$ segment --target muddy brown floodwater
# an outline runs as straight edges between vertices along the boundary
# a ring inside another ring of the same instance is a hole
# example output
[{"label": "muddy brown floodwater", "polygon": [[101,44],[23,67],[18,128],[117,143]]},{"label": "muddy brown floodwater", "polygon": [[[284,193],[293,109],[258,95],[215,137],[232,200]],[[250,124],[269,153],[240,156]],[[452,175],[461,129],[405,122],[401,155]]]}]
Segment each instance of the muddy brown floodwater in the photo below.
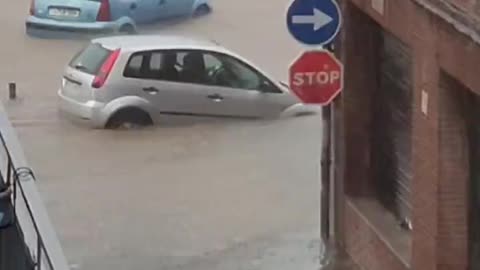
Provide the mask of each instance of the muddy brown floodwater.
[{"label": "muddy brown floodwater", "polygon": [[[72,269],[98,270],[145,269],[203,269],[207,270],[250,269],[309,269],[318,263],[319,243],[319,158],[321,137],[321,122],[318,116],[266,121],[239,121],[187,119],[143,130],[115,132],[89,129],[58,116],[56,104],[56,92],[63,68],[73,54],[86,42],[82,39],[68,40],[31,38],[24,35],[24,20],[28,10],[28,1],[9,1],[9,10],[0,17],[2,48],[0,70],[0,94],[19,135],[28,159],[37,175],[39,187]],[[209,36],[250,59],[281,80],[285,80],[289,63],[300,53],[300,49],[289,36],[284,26],[284,12],[288,1],[228,0],[214,0],[214,13],[206,17],[188,21],[148,26],[140,31],[147,33],[177,33]],[[7,101],[6,85],[10,80],[18,83],[19,99],[13,102]]]}]

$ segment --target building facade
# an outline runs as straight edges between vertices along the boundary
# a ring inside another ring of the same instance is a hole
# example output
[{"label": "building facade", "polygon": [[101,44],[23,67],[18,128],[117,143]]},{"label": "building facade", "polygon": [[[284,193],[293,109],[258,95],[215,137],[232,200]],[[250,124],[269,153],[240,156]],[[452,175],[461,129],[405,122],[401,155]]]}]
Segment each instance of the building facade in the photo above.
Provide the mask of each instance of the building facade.
[{"label": "building facade", "polygon": [[345,65],[345,90],[334,106],[335,132],[336,228],[338,241],[358,265],[367,270],[480,270],[480,211],[480,1],[474,0],[340,0],[344,18],[343,31],[336,46],[338,56]]}]

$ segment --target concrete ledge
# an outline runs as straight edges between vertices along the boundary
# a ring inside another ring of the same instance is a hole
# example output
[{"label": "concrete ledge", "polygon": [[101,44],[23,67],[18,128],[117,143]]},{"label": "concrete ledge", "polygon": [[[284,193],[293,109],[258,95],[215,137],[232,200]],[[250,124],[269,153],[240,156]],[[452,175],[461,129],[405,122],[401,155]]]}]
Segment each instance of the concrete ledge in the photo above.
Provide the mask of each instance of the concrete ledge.
[{"label": "concrete ledge", "polygon": [[[384,215],[380,218],[382,222],[375,222],[376,218],[372,216],[372,213],[378,210],[373,202],[368,203],[362,202],[358,203],[357,200],[353,200],[347,199],[345,214],[345,224],[346,228],[345,245],[346,251],[359,266],[370,270],[409,270],[410,250],[409,246],[404,246],[405,250],[398,250],[399,244],[409,244],[409,237],[395,240],[397,245],[387,236],[388,229],[380,227],[385,225],[386,219]],[[373,207],[376,209],[364,209],[367,207]],[[371,199],[365,199],[365,200],[374,201]],[[380,215],[378,212],[376,215]]]},{"label": "concrete ledge", "polygon": [[[50,270],[69,270],[68,264],[55,231],[51,223],[36,185],[34,175],[27,173],[20,173],[18,176],[17,188],[18,195],[16,198],[16,210],[17,222],[16,224],[23,234],[23,238],[32,258],[38,257],[37,250],[38,241],[36,231],[37,230],[43,242],[45,248],[45,252],[51,260],[52,266]],[[23,168],[28,168],[28,164],[26,161],[23,150],[19,141],[17,135],[8,118],[4,107],[0,104],[0,134],[8,149],[12,162],[16,169]],[[6,154],[2,146],[1,160],[6,166]],[[26,198],[26,201],[23,200],[23,194]],[[31,223],[33,218],[34,224]],[[41,263],[45,263],[44,259]]]}]

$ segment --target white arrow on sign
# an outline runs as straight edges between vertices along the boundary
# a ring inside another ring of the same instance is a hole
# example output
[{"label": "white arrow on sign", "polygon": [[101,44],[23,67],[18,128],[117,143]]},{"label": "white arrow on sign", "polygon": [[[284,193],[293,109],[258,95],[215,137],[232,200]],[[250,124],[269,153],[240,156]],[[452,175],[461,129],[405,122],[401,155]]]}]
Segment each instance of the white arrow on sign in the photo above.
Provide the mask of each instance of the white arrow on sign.
[{"label": "white arrow on sign", "polygon": [[333,21],[333,18],[332,18],[315,7],[313,10],[313,15],[293,15],[292,20],[293,24],[312,24],[313,26],[313,30],[316,31]]}]

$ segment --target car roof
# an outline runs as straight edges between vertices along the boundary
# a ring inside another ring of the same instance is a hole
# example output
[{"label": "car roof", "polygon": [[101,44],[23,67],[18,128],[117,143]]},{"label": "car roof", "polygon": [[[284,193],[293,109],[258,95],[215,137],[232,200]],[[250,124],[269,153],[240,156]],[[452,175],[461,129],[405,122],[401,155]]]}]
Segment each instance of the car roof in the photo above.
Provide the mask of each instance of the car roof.
[{"label": "car roof", "polygon": [[230,53],[225,48],[221,46],[215,41],[204,38],[190,36],[174,35],[129,35],[125,36],[116,36],[93,39],[91,43],[99,43],[109,49],[116,49],[120,48],[124,51],[128,51],[132,52],[139,51],[155,50],[176,49],[186,50],[190,49],[197,50],[206,50],[226,53]]}]

